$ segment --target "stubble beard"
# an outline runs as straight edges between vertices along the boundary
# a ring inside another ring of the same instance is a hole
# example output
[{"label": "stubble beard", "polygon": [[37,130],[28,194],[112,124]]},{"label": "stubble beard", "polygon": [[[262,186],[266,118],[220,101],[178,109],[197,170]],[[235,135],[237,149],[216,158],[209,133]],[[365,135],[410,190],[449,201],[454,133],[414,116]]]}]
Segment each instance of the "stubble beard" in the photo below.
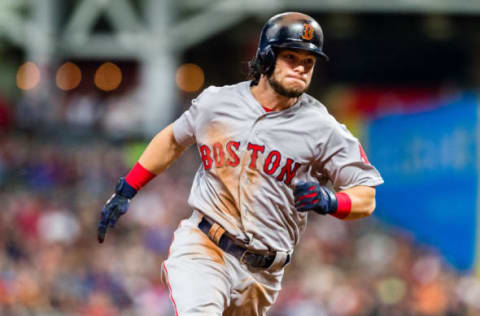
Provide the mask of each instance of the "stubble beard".
[{"label": "stubble beard", "polygon": [[303,89],[290,88],[290,89],[284,86],[277,80],[276,79],[273,73],[271,75],[267,77],[269,83],[276,93],[282,96],[289,98],[297,98],[299,97],[308,89],[309,85],[308,85]]}]

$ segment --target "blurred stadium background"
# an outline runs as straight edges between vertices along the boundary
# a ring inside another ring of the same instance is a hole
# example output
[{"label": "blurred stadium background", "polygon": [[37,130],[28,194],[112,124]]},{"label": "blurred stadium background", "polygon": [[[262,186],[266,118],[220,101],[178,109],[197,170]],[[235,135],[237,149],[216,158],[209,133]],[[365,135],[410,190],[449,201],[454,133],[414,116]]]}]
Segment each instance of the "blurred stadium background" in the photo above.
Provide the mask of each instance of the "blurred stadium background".
[{"label": "blurred stadium background", "polygon": [[377,209],[373,217],[350,223],[313,215],[283,283],[283,291],[269,316],[312,315],[480,315],[480,281],[478,277],[479,116],[480,52],[480,1],[461,0],[235,0],[0,0],[0,315],[173,315],[166,289],[160,285],[160,262],[166,257],[172,233],[179,221],[190,213],[186,200],[195,169],[200,163],[193,148],[137,196],[128,213],[101,247],[96,242],[95,229],[99,211],[120,175],[126,174],[152,136],[183,112],[200,90],[210,85],[230,84],[245,79],[247,61],[254,55],[260,30],[267,18],[282,11],[302,11],[316,18],[324,28],[326,51],[332,61],[318,65],[310,93],[323,102],[364,143],[370,159],[382,173],[387,183],[377,189]]}]

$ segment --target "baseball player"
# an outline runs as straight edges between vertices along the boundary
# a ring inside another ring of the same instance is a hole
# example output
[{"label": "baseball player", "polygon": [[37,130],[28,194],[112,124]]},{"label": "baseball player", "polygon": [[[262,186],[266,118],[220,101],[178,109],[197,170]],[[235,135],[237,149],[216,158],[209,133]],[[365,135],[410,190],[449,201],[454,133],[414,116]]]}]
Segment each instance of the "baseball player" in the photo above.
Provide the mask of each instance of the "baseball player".
[{"label": "baseball player", "polygon": [[288,12],[271,17],[262,29],[257,55],[249,64],[251,80],[228,86],[207,88],[192,102],[191,107],[174,122],[155,136],[130,172],[117,183],[114,194],[103,208],[98,229],[98,240],[103,243],[107,227],[113,227],[119,216],[126,212],[130,201],[141,188],[170,165],[189,145],[196,144],[202,162],[195,176],[188,202],[193,214],[181,222],[174,234],[168,258],[162,265],[162,273],[177,315],[265,315],[278,296],[285,266],[291,261],[294,249],[307,223],[307,215],[312,212],[323,215],[331,215],[341,219],[355,219],[370,215],[375,207],[375,187],[383,182],[379,173],[369,162],[358,140],[329,114],[323,105],[305,92],[309,86],[317,59],[329,59],[323,50],[323,34],[320,25],[312,18],[302,13]]}]

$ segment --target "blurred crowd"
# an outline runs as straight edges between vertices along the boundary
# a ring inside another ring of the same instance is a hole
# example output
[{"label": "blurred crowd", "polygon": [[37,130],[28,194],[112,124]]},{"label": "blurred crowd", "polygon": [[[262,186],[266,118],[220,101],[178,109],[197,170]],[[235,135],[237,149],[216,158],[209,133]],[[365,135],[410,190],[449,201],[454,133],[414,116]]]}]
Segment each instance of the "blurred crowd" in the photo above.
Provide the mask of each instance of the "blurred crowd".
[{"label": "blurred crowd", "polygon": [[[21,132],[4,127],[0,131],[0,199],[2,206],[0,213],[0,315],[76,315],[99,316],[130,315],[174,315],[168,291],[161,282],[160,267],[167,254],[172,235],[180,220],[191,214],[186,202],[195,169],[200,165],[195,151],[192,147],[165,173],[159,176],[136,196],[129,211],[108,235],[105,244],[99,245],[96,240],[96,226],[103,203],[108,199],[119,176],[124,175],[135,161],[129,151],[129,142],[97,137],[75,139],[75,134],[67,139],[59,129],[53,134],[31,132],[34,125],[20,119]],[[312,215],[307,229],[287,270],[280,296],[268,315],[274,316],[373,315],[397,316],[420,315],[480,315],[480,280],[470,273],[461,273],[448,266],[434,250],[415,243],[409,234],[384,225],[373,217],[352,222]]]},{"label": "blurred crowd", "polygon": [[128,156],[124,148],[103,142],[72,146],[30,136],[7,135],[0,140],[0,197],[3,207],[0,215],[0,315],[167,315],[171,308],[166,289],[160,285],[160,265],[167,253],[172,233],[179,219],[187,214],[185,198],[188,193],[188,182],[177,173],[160,176],[136,198],[131,210],[107,238],[107,242],[101,246],[96,242],[96,226],[102,205],[109,196],[118,177],[126,173]]}]

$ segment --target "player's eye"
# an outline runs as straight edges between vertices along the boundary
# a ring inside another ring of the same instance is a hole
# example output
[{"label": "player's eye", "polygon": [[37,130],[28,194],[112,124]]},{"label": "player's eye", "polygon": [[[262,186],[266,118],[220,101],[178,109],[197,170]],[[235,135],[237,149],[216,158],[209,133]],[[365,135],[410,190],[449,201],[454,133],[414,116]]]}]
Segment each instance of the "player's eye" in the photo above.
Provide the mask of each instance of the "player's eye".
[{"label": "player's eye", "polygon": [[309,67],[313,65],[315,61],[314,60],[309,58],[308,60],[307,58],[304,62],[304,65],[306,66],[310,66]]}]

